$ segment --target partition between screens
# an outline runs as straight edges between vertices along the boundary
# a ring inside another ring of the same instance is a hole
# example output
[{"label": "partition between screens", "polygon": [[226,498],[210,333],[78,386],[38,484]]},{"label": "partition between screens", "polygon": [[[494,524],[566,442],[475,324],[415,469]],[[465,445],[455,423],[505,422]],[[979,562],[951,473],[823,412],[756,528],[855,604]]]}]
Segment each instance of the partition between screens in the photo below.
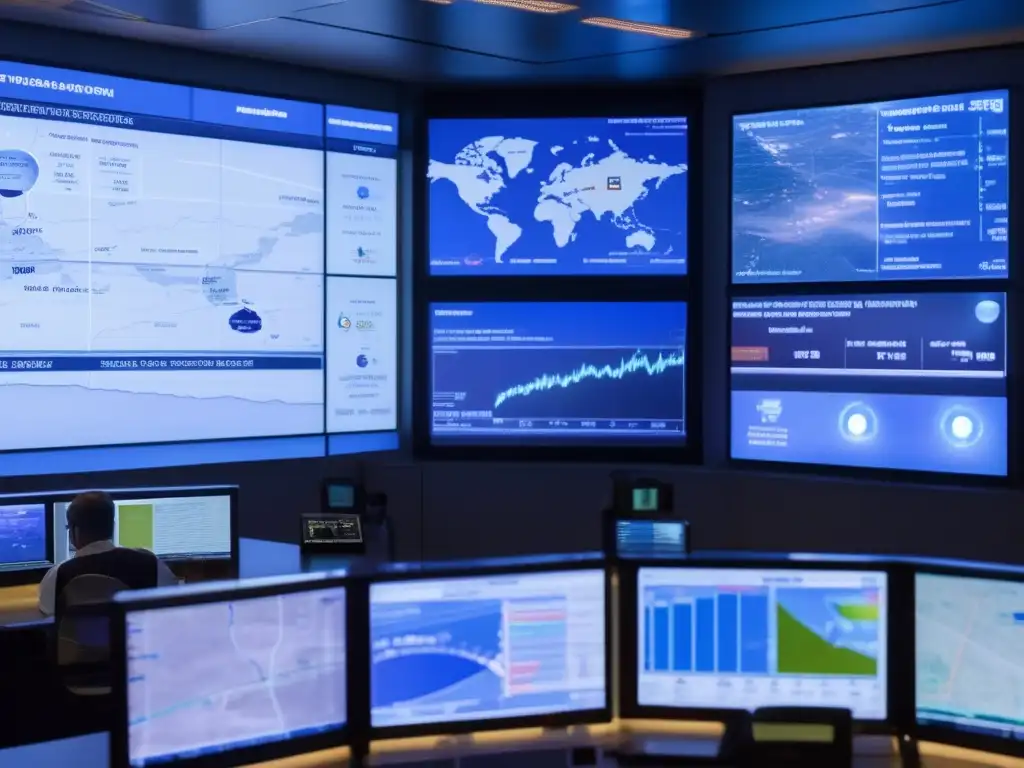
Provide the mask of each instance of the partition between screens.
[{"label": "partition between screens", "polygon": [[1009,258],[1009,92],[988,91],[836,106],[812,106],[733,118],[730,457],[736,461],[811,469],[825,467],[964,481],[1003,481],[1009,474],[1007,322]]}]

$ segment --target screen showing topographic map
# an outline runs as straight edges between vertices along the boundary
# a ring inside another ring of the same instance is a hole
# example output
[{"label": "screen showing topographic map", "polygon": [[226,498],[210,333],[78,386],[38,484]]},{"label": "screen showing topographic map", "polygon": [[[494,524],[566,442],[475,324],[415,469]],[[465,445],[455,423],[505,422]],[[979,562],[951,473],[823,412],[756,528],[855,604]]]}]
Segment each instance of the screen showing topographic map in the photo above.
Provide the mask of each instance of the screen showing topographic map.
[{"label": "screen showing topographic map", "polygon": [[0,63],[0,382],[0,409],[6,416],[0,450],[306,434],[323,432],[324,127],[323,106],[26,65]]},{"label": "screen showing topographic map", "polygon": [[685,117],[505,119],[432,119],[429,129],[429,182],[430,272],[436,275],[543,275],[686,274],[687,257],[687,122]]},{"label": "screen showing topographic map", "polygon": [[129,752],[131,765],[135,768],[309,736],[342,728],[346,722],[345,589],[340,587],[291,594],[130,612],[127,621]]},{"label": "screen showing topographic map", "polygon": [[918,723],[948,727],[964,731],[1016,740],[1024,738],[1024,583],[1006,580],[930,574],[916,574],[916,710]]},{"label": "screen showing topographic map", "polygon": [[1009,131],[1009,94],[1000,91],[736,116],[733,125],[732,238],[733,281],[739,283],[812,282],[1006,277],[1008,269]]}]

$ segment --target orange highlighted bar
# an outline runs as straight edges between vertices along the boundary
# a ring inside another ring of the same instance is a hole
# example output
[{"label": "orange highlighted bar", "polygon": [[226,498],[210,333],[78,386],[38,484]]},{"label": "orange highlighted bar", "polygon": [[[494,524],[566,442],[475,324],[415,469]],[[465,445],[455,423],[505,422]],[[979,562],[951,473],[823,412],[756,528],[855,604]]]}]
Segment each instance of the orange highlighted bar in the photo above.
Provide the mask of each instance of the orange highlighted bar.
[{"label": "orange highlighted bar", "polygon": [[731,362],[768,362],[769,358],[769,348],[765,347],[739,347],[733,346],[731,349]]}]

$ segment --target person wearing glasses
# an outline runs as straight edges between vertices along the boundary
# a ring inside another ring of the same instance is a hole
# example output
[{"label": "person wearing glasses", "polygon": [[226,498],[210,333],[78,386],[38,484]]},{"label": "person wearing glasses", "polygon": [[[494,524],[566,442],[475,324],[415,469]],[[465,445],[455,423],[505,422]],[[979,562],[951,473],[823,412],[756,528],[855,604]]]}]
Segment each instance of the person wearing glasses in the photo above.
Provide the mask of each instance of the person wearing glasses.
[{"label": "person wearing glasses", "polygon": [[118,581],[128,589],[141,589],[179,584],[179,579],[155,554],[147,550],[115,546],[113,541],[116,509],[114,501],[107,492],[92,491],[79,494],[68,506],[66,516],[69,541],[74,550],[74,557],[49,569],[40,583],[39,592],[39,610],[46,615],[54,615],[65,587],[75,578],[87,575],[104,576]]}]

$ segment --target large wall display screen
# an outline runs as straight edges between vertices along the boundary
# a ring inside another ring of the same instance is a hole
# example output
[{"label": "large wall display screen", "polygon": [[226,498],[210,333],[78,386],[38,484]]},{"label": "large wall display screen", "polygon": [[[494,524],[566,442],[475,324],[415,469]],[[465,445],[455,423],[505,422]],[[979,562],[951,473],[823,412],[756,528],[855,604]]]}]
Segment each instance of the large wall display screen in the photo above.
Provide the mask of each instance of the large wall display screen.
[{"label": "large wall display screen", "polygon": [[685,274],[687,260],[687,194],[688,172],[687,120],[683,117],[624,117],[616,118],[449,119],[429,121],[429,247],[431,275],[548,275]]},{"label": "large wall display screen", "polygon": [[753,710],[763,706],[846,707],[859,720],[884,720],[887,716],[887,576],[884,572],[687,568],[641,568],[638,573],[637,658],[637,702],[642,706]]},{"label": "large wall display screen", "polygon": [[686,303],[679,302],[642,303],[500,302],[465,304],[432,304],[430,311],[431,440],[435,444],[571,444],[583,446],[605,444],[679,444],[685,440]]},{"label": "large wall display screen", "polygon": [[877,279],[1000,278],[1008,275],[1009,183],[1009,95],[1006,90],[739,116],[734,118],[732,209],[734,283],[867,281]]},{"label": "large wall display screen", "polygon": [[966,293],[783,297],[734,300],[732,306],[732,457],[742,459],[999,476],[1007,473],[1006,326],[1005,293]]},{"label": "large wall display screen", "polygon": [[1012,581],[985,578],[917,573],[915,586],[916,644],[916,717],[919,724],[938,726],[1020,742],[1024,737],[1024,713],[1021,708],[1021,692],[1024,682],[1024,584]]},{"label": "large wall display screen", "polygon": [[0,408],[5,415],[0,450],[318,433],[324,430],[323,343],[324,199],[323,107],[317,105],[8,63],[0,67]]},{"label": "large wall display screen", "polygon": [[397,344],[397,298],[396,281],[392,279],[327,276],[327,298],[328,320],[326,342],[327,370],[327,431],[333,433],[395,430],[397,426],[398,357]]},{"label": "large wall display screen", "polygon": [[338,275],[395,276],[397,267],[397,183],[398,115],[390,113],[329,105],[326,109],[327,173],[327,273]]}]

